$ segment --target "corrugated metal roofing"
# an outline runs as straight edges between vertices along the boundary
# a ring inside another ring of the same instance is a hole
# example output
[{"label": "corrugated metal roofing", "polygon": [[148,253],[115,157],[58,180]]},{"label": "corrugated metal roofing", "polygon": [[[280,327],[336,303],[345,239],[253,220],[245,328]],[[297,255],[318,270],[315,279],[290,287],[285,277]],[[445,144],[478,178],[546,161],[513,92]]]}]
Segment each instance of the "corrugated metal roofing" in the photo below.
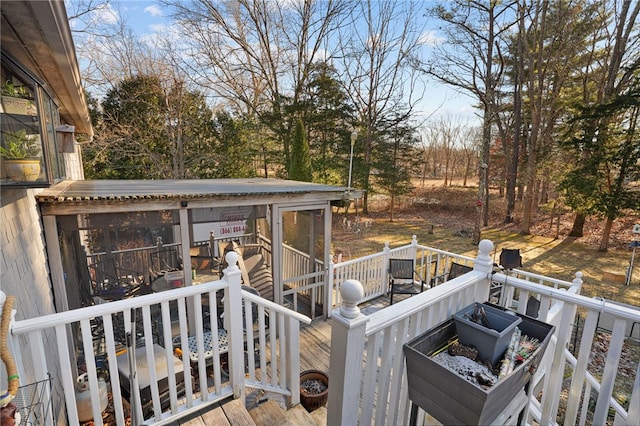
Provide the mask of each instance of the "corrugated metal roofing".
[{"label": "corrugated metal roofing", "polygon": [[97,200],[156,200],[179,199],[201,199],[221,197],[226,198],[236,196],[240,197],[255,196],[307,194],[313,193],[325,197],[330,200],[338,200],[342,198],[348,188],[311,183],[286,180],[253,178],[249,179],[182,180],[99,180],[65,181],[46,189],[37,195],[38,202],[73,202]]}]

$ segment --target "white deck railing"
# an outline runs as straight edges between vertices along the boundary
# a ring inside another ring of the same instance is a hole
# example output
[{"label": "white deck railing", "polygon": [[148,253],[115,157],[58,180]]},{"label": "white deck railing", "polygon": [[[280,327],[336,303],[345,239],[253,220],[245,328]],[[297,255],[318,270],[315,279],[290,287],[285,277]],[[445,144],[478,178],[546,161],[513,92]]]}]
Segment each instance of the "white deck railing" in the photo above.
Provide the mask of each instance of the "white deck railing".
[{"label": "white deck railing", "polygon": [[[474,258],[449,252],[418,244],[415,234],[410,244],[391,249],[387,242],[381,252],[360,258],[337,263],[331,263],[329,269],[329,276],[330,286],[334,291],[333,307],[341,306],[340,290],[342,283],[348,279],[358,280],[364,288],[364,295],[360,303],[367,301],[388,293],[388,266],[390,258],[396,258],[415,259],[416,270],[428,286],[436,286],[446,281],[452,262],[471,267],[474,262]],[[509,271],[509,276],[557,288],[567,287],[570,283],[520,270],[514,269]]]},{"label": "white deck railing", "polygon": [[324,264],[321,260],[315,259],[312,264],[310,255],[283,243],[282,250],[282,270],[283,278],[282,282],[283,288],[282,294],[285,302],[290,302],[294,311],[298,311],[298,304],[302,301],[310,306],[310,317],[315,320],[316,314],[315,306],[324,304],[325,297],[326,273],[324,269]]},{"label": "white deck railing", "polygon": [[[22,419],[29,424],[53,424],[66,421],[70,424],[79,424],[75,388],[76,379],[82,371],[87,371],[95,425],[102,425],[99,392],[99,370],[105,375],[113,398],[115,421],[120,425],[125,424],[126,405],[121,396],[130,388],[124,383],[133,382],[131,414],[139,420],[138,424],[162,424],[168,423],[228,397],[244,398],[248,388],[261,389],[280,394],[292,405],[299,403],[299,323],[310,323],[310,319],[252,294],[241,290],[241,274],[236,264],[238,255],[230,252],[226,257],[230,265],[221,280],[16,322],[12,325],[10,342],[23,383],[27,377],[38,383],[53,374],[53,386],[46,396],[52,403],[45,419]],[[133,375],[123,374],[122,355],[135,352],[134,340],[139,342],[137,374]],[[219,322],[218,301],[222,301],[224,318]],[[171,359],[175,362],[155,363],[158,358]],[[149,367],[145,378],[141,372],[141,365]],[[211,347],[207,348],[206,333],[211,335]],[[143,382],[148,383],[148,391],[140,392]],[[48,351],[56,351],[57,357],[47,357]],[[143,398],[149,400],[144,408],[140,402]],[[166,383],[158,382],[166,377]]]},{"label": "white deck railing", "polygon": [[[536,295],[540,302],[539,319],[556,326],[555,333],[533,378],[529,394],[529,403],[524,415],[524,424],[531,424],[533,419],[540,424],[584,424],[587,416],[593,419],[592,424],[605,424],[607,420],[617,424],[640,424],[640,370],[636,374],[632,392],[626,406],[612,398],[613,389],[621,383],[616,373],[628,323],[640,321],[640,311],[580,296],[581,274],[577,274],[573,284],[537,276],[535,282],[495,272],[489,255],[494,246],[490,241],[482,241],[471,272],[367,316],[361,314],[355,305],[367,297],[366,286],[354,281],[342,282],[340,307],[333,312],[330,376],[331,389],[328,405],[328,424],[337,425],[371,424],[380,425],[408,424],[410,411],[403,347],[405,343],[449,318],[456,311],[476,301],[487,301],[493,281],[504,285],[502,302],[524,313],[529,295]],[[604,311],[616,319],[606,358],[606,366],[599,379],[586,369],[597,323],[597,315]],[[567,349],[578,307],[586,312],[586,322],[578,337],[580,344],[575,356]],[[564,408],[560,410],[559,403],[567,371],[573,375]],[[597,393],[595,405],[589,405],[588,399],[591,392]],[[354,271],[361,270],[355,261],[348,266]],[[370,256],[361,263],[370,265],[374,258]],[[410,246],[405,254],[411,255]]]}]

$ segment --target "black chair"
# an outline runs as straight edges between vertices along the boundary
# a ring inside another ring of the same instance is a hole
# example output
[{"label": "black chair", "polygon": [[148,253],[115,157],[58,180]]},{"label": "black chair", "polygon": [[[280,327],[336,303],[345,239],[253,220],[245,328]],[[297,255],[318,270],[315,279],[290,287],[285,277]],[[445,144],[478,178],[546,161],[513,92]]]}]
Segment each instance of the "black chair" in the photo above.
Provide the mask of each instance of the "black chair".
[{"label": "black chair", "polygon": [[506,269],[511,269],[522,266],[522,258],[520,254],[520,249],[502,249],[500,256],[500,266]]},{"label": "black chair", "polygon": [[455,278],[465,274],[473,270],[473,267],[452,261],[447,271],[441,275],[433,276],[431,280],[431,288],[440,283],[443,283],[447,281]]},{"label": "black chair", "polygon": [[[388,269],[389,279],[390,305],[393,305],[393,294],[409,294],[411,295],[418,294],[424,290],[424,281],[420,276],[415,269],[415,261],[411,259],[390,259],[389,262],[389,271]],[[415,287],[419,284],[420,288]]]}]

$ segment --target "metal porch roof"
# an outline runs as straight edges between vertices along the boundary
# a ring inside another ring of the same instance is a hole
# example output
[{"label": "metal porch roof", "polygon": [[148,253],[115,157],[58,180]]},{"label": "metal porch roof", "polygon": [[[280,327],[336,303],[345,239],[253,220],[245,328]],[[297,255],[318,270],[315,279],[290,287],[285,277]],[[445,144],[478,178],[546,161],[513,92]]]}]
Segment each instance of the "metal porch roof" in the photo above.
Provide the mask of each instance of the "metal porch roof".
[{"label": "metal porch roof", "polygon": [[[261,197],[273,195],[293,195],[312,194],[326,200],[341,200],[347,191],[347,187],[339,187],[313,183],[274,179],[251,178],[247,179],[178,180],[97,180],[65,181],[44,190],[36,196],[40,203],[56,203],[92,201],[164,200],[207,199],[238,197]],[[360,192],[352,190],[352,194],[360,196]]]}]

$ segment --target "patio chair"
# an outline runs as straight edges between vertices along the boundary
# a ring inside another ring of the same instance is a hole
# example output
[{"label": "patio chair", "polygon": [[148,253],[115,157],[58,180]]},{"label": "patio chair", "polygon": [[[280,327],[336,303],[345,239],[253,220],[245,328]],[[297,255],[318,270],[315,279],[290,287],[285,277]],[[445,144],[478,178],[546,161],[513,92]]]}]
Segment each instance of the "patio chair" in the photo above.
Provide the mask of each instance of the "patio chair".
[{"label": "patio chair", "polygon": [[408,294],[412,295],[421,293],[424,289],[424,281],[420,276],[415,269],[415,260],[411,259],[389,259],[389,271],[388,269],[389,280],[390,304],[393,305],[393,298],[394,294]]},{"label": "patio chair", "polygon": [[465,274],[473,270],[473,267],[455,262],[452,262],[448,273],[448,279],[450,280]]},{"label": "patio chair", "polygon": [[431,288],[440,283],[443,283],[449,280],[453,279],[473,270],[473,267],[453,261],[452,261],[447,271],[440,275],[435,276],[431,278]]},{"label": "patio chair", "polygon": [[511,269],[522,266],[522,258],[519,249],[502,249],[500,256],[500,266],[506,269]]}]

